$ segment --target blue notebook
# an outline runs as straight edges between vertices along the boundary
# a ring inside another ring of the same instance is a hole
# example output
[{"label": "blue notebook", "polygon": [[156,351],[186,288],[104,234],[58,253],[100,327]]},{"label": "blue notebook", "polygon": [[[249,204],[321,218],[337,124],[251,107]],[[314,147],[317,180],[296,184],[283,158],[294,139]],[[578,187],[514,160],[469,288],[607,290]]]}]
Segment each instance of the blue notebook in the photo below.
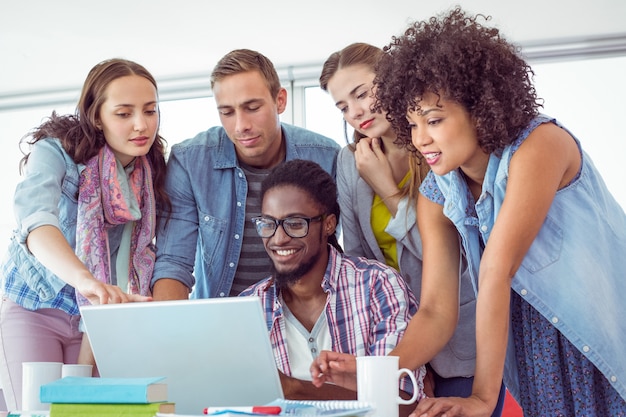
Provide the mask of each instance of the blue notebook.
[{"label": "blue notebook", "polygon": [[80,377],[66,377],[41,386],[40,393],[40,402],[45,403],[142,403],[163,402],[168,400],[167,385],[161,382],[165,377],[137,378],[114,378]]}]

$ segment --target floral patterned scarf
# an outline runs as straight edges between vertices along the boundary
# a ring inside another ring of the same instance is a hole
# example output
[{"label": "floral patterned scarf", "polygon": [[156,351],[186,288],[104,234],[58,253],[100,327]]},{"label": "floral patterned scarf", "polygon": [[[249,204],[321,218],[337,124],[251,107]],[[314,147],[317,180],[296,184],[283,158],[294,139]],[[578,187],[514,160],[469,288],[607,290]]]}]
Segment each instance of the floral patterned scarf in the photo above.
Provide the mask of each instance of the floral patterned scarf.
[{"label": "floral patterned scarf", "polygon": [[[111,227],[135,221],[130,239],[130,261],[128,287],[121,290],[134,294],[150,295],[150,285],[155,259],[155,249],[153,243],[156,221],[155,199],[150,164],[146,156],[136,157],[134,169],[128,177],[128,191],[124,192],[123,181],[118,177],[125,174],[120,168],[113,152],[106,144],[98,154],[89,160],[80,176],[76,239],[76,254],[96,279],[111,285],[111,255],[109,249],[107,230]],[[86,298],[77,293],[78,305],[90,304]],[[139,207],[139,213],[133,214],[132,206]]]}]

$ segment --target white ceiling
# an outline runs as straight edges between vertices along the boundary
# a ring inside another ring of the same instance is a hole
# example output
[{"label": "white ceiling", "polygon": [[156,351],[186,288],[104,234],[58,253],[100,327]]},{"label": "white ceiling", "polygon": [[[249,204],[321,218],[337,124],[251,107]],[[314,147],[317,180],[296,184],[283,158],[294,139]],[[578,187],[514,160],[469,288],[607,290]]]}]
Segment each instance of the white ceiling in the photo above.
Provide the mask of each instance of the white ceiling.
[{"label": "white ceiling", "polygon": [[458,3],[470,12],[493,15],[492,22],[503,30],[510,40],[521,44],[553,39],[626,33],[626,0],[596,0],[592,2],[577,0],[535,0],[517,1],[495,0],[433,0],[426,2],[403,0],[317,0],[306,3],[296,0],[234,0],[226,1],[198,0],[109,0],[96,2],[89,0],[0,0],[0,97],[13,93],[80,86],[90,68],[99,61],[116,56],[134,60],[146,66],[158,78],[209,73],[220,56],[235,48],[252,48],[264,53],[278,66],[320,63],[332,52],[352,42],[363,41],[382,46],[395,34],[400,34],[411,21],[439,13]]}]

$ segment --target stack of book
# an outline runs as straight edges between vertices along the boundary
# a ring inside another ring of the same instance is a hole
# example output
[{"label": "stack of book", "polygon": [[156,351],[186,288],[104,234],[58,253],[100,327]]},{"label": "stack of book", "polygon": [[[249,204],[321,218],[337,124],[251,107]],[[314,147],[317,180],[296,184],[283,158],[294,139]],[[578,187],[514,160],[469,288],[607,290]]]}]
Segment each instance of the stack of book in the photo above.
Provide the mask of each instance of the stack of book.
[{"label": "stack of book", "polygon": [[41,386],[40,401],[44,403],[50,403],[50,417],[114,417],[122,416],[129,417],[153,417],[158,413],[175,413],[175,404],[167,401],[167,385],[161,381],[165,378],[101,378],[79,377],[66,377]]}]

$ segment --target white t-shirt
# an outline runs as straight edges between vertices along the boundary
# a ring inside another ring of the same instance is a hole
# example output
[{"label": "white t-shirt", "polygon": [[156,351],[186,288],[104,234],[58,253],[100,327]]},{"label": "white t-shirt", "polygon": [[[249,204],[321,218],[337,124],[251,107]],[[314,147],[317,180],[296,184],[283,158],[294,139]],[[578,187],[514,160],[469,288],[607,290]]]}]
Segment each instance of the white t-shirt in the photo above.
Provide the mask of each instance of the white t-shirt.
[{"label": "white t-shirt", "polygon": [[285,320],[286,342],[289,360],[292,376],[298,379],[310,381],[312,379],[310,373],[310,367],[312,362],[319,354],[320,350],[331,350],[332,345],[330,333],[326,317],[325,310],[322,312],[310,333],[308,331],[291,312],[283,301],[283,312]]}]

